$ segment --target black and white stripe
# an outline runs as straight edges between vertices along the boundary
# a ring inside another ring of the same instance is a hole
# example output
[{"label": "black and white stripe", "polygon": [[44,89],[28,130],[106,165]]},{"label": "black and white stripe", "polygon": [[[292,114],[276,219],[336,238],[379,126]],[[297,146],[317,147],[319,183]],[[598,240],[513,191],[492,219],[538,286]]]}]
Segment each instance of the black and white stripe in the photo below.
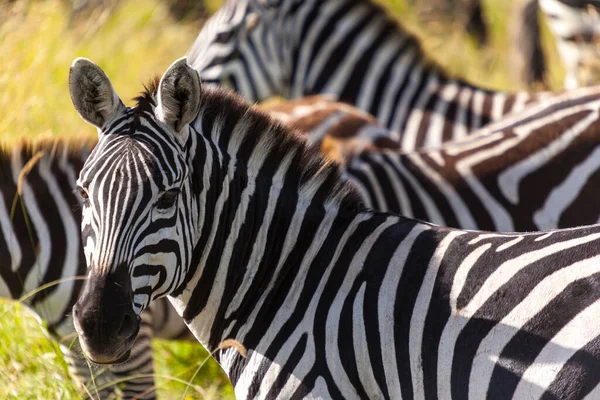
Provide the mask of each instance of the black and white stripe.
[{"label": "black and white stripe", "polygon": [[207,22],[188,54],[191,65],[199,71],[204,81],[222,84],[241,92],[248,101],[262,100],[274,95],[292,98],[321,93],[334,94],[341,101],[355,105],[373,115],[387,127],[402,134],[401,145],[406,151],[421,147],[435,147],[446,141],[464,137],[470,132],[512,111],[519,110],[538,97],[524,92],[511,94],[483,89],[450,77],[425,56],[417,40],[387,15],[382,8],[367,0],[279,1],[242,0],[230,1]]},{"label": "black and white stripe", "polygon": [[596,223],[600,221],[600,209],[598,201],[598,163],[600,119],[600,87],[578,89],[543,101],[474,133],[467,139],[446,143],[442,148],[408,152],[399,151],[399,142],[392,140],[397,134],[382,127],[373,117],[358,109],[323,96],[307,97],[262,108],[284,123],[305,133],[309,145],[318,148],[327,156],[339,161],[344,172],[343,177],[357,187],[363,201],[368,207],[455,228],[501,231],[526,231],[565,228]]},{"label": "black and white stripe", "polygon": [[178,60],[163,76],[154,94],[145,94],[134,108],[123,107],[105,74],[90,61],[78,59],[71,68],[71,96],[78,112],[101,130],[99,144],[87,160],[78,181],[85,203],[83,232],[91,272],[86,291],[74,308],[76,326],[90,358],[118,359],[126,349],[119,342],[101,343],[95,339],[107,314],[125,317],[117,328],[131,330],[128,307],[108,303],[106,286],[113,282],[109,293],[133,293],[132,309],[139,313],[151,300],[166,294],[202,344],[212,351],[225,339],[234,338],[248,350],[245,359],[236,347],[221,351],[216,356],[232,380],[238,398],[473,398],[596,398],[600,392],[598,368],[600,349],[600,226],[526,234],[505,234],[449,229],[390,214],[366,211],[350,187],[341,183],[337,168],[309,150],[297,135],[226,92],[201,86],[196,72]]},{"label": "black and white stripe", "polygon": [[[108,387],[98,393],[103,399],[119,393],[125,398],[155,399],[151,337],[190,339],[188,329],[166,301],[156,303],[143,314],[142,327],[129,361],[124,364],[92,369],[81,353],[72,323],[71,310],[83,287],[83,281],[72,278],[85,276],[87,272],[81,241],[80,198],[73,194],[76,178],[94,144],[75,140],[53,140],[34,144],[21,143],[0,148],[0,298],[22,300],[45,324],[54,339],[58,341],[68,363],[71,374],[95,397],[99,388]],[[61,282],[29,296],[36,290],[55,281]],[[147,376],[132,379],[139,374]]]},{"label": "black and white stripe", "polygon": [[600,169],[600,87],[579,89],[557,97],[550,103],[532,107],[495,127],[474,134],[468,139],[449,143],[438,149],[409,152],[369,150],[356,154],[344,165],[344,177],[357,187],[364,202],[375,210],[392,212],[442,225],[466,229],[478,229],[498,231],[531,231],[573,227],[600,222],[600,207],[598,202]]}]

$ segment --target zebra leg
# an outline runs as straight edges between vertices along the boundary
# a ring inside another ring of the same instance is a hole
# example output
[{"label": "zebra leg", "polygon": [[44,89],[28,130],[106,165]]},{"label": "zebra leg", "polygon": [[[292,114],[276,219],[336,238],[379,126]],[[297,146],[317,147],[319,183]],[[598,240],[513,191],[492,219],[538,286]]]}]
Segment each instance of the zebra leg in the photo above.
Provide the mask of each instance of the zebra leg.
[{"label": "zebra leg", "polygon": [[466,11],[467,15],[466,30],[475,40],[478,46],[481,47],[486,46],[488,42],[488,28],[484,18],[481,0],[469,0],[466,5],[467,10]]},{"label": "zebra leg", "polygon": [[152,344],[151,342],[153,335],[152,316],[151,309],[147,309],[141,315],[142,319],[139,333],[132,349],[131,355],[128,361],[124,363],[109,366],[109,370],[115,378],[117,382],[123,382],[121,389],[124,399],[140,399],[147,400],[156,398],[154,382],[154,370]]}]

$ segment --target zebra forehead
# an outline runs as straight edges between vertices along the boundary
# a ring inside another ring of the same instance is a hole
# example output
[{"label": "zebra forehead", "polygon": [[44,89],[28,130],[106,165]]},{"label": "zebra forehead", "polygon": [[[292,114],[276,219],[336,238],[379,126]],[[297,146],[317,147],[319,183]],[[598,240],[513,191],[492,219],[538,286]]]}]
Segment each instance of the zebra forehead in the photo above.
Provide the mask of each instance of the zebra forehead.
[{"label": "zebra forehead", "polygon": [[142,177],[146,175],[155,176],[160,175],[161,165],[165,164],[158,159],[159,154],[151,143],[148,143],[138,140],[133,136],[117,136],[112,140],[101,143],[96,147],[88,159],[80,174],[80,185],[84,186],[89,184],[94,180],[103,180],[107,176],[113,176],[121,178],[128,178],[138,176]]}]

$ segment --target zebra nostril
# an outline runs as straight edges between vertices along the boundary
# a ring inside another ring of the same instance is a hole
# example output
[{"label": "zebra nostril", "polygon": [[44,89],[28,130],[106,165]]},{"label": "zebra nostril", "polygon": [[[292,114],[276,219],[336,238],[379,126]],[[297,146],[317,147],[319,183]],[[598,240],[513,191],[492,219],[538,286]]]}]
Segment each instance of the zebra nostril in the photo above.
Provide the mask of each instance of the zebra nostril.
[{"label": "zebra nostril", "polygon": [[124,315],[121,326],[116,336],[120,339],[128,339],[132,336],[137,333],[138,321],[136,314],[130,314],[128,313]]}]

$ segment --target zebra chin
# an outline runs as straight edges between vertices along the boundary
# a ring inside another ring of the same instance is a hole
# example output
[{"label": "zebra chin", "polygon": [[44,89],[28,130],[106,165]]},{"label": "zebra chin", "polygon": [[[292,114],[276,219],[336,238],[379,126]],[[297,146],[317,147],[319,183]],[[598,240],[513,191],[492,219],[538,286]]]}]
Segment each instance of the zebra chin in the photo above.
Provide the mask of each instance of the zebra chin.
[{"label": "zebra chin", "polygon": [[[94,350],[86,344],[80,339],[80,344],[81,348],[89,361],[95,364],[102,365],[110,365],[123,364],[127,362],[131,356],[133,344],[135,340],[130,345],[124,344],[123,349],[117,350],[114,352],[103,348],[100,353]],[[121,355],[119,356],[119,352]]]}]

